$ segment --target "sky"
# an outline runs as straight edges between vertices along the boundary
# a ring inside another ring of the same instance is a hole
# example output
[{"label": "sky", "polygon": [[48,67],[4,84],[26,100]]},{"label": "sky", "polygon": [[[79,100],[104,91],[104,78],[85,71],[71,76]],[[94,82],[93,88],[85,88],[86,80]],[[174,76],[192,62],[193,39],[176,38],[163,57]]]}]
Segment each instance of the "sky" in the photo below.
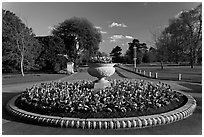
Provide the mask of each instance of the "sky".
[{"label": "sky", "polygon": [[154,47],[153,42],[152,32],[155,32],[163,28],[168,25],[169,19],[173,18],[179,13],[183,10],[188,10],[194,8],[200,4],[199,2],[2,2],[2,8],[13,12],[19,17],[20,17],[25,24],[33,29],[33,31],[37,36],[41,36],[50,35],[51,29],[56,25],[64,21],[73,17],[82,17],[88,19],[95,27],[99,29],[102,35],[102,41],[99,46],[101,52],[106,52],[108,55],[114,47],[119,46],[122,48],[122,53],[125,53],[128,48],[129,47],[127,43],[132,41],[135,37],[137,39],[142,43],[146,43],[148,47]]}]

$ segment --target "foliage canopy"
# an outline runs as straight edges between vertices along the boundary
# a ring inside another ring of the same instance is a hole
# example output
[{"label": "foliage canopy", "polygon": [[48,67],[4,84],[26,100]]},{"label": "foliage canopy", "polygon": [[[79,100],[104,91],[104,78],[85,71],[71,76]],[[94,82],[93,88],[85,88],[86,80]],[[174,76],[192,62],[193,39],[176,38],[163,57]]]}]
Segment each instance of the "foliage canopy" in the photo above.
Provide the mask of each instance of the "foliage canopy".
[{"label": "foliage canopy", "polygon": [[3,72],[9,72],[18,71],[21,69],[22,75],[23,73],[23,69],[28,70],[35,69],[36,67],[35,60],[38,56],[40,52],[40,46],[38,42],[34,37],[35,35],[32,30],[32,29],[27,27],[22,21],[22,20],[13,13],[9,11],[5,10],[2,10],[2,66]]}]

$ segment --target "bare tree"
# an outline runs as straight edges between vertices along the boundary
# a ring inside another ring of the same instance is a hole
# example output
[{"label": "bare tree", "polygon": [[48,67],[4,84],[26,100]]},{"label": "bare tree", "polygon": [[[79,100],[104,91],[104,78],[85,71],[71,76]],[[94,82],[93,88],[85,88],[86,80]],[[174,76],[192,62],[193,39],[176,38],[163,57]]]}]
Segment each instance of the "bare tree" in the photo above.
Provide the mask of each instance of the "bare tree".
[{"label": "bare tree", "polygon": [[152,35],[152,40],[154,41],[150,42],[154,45],[155,45],[155,46],[157,50],[157,54],[156,57],[157,55],[157,60],[161,61],[160,62],[161,69],[164,69],[164,64],[163,66],[165,51],[167,50],[163,47],[162,47],[161,43],[160,39],[161,41],[162,30],[163,32],[164,26],[160,25],[161,26],[156,26],[158,27],[154,28],[154,30],[150,30],[150,32]]}]

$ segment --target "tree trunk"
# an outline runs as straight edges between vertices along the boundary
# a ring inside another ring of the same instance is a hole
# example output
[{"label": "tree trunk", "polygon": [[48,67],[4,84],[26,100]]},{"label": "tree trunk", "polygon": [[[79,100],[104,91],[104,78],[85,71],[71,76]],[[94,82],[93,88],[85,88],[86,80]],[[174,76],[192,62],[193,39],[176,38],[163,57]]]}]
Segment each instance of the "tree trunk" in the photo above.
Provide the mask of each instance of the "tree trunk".
[{"label": "tree trunk", "polygon": [[191,68],[194,68],[194,61],[193,56],[191,56],[190,61]]},{"label": "tree trunk", "polygon": [[191,65],[190,63],[192,69],[193,67],[194,69],[193,60],[191,60],[191,61]]},{"label": "tree trunk", "polygon": [[73,64],[74,62],[74,66],[73,66],[75,71],[78,71],[78,65],[77,61],[79,60],[75,59],[74,58]]},{"label": "tree trunk", "polygon": [[195,50],[194,57],[194,63],[197,64],[198,64],[198,52],[199,51]]},{"label": "tree trunk", "polygon": [[23,66],[24,56],[25,55],[21,54],[21,64],[20,62],[21,69],[21,73],[23,77],[24,75],[24,71]]},{"label": "tree trunk", "polygon": [[194,66],[194,60],[193,49],[191,47],[191,49],[190,53],[191,51],[190,56],[190,63],[192,69]]},{"label": "tree trunk", "polygon": [[160,62],[161,68],[162,69],[164,69],[163,65],[163,61]]}]

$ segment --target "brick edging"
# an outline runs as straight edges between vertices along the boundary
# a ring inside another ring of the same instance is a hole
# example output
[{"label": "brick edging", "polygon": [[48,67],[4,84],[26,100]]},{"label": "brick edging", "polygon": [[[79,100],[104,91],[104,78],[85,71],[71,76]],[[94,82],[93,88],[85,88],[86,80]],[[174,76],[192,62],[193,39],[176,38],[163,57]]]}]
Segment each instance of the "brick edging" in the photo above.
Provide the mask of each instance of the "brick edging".
[{"label": "brick edging", "polygon": [[135,117],[119,118],[94,118],[82,119],[78,118],[64,117],[50,116],[33,113],[20,109],[19,108],[15,106],[15,100],[21,95],[18,95],[14,97],[7,103],[6,108],[9,113],[19,118],[40,124],[49,126],[53,126],[69,128],[73,128],[92,129],[108,129],[129,128],[142,128],[156,126],[172,123],[186,118],[193,114],[194,109],[195,111],[196,105],[196,101],[192,96],[188,95],[185,93],[178,91],[179,92],[187,97],[188,99],[187,103],[183,106],[175,110],[164,113],[154,115],[144,116]]}]

